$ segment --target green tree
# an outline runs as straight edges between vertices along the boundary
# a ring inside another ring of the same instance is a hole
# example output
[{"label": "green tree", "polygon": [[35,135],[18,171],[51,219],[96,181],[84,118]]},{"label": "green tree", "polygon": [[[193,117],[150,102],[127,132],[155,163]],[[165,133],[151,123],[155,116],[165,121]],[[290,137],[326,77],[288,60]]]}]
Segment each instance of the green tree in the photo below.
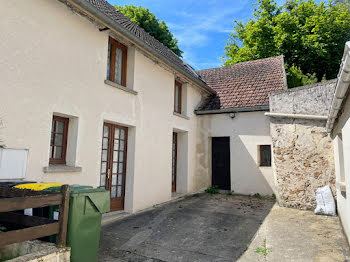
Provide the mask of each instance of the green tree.
[{"label": "green tree", "polygon": [[336,4],[340,4],[338,3],[343,4],[349,5],[348,6],[349,9],[350,1],[350,0],[335,0],[331,3]]},{"label": "green tree", "polygon": [[285,65],[286,69],[286,75],[289,88],[290,87],[295,87],[302,86],[315,83],[315,82],[319,82],[318,81],[314,72],[314,74],[303,74],[300,68],[294,65],[290,67],[287,65]]},{"label": "green tree", "polygon": [[300,85],[307,84],[325,79],[332,79],[337,76],[345,42],[350,40],[350,14],[347,3],[335,2],[326,4],[322,2],[318,3],[313,0],[304,1],[300,0],[295,0],[287,1],[283,6],[279,6],[272,0],[258,0],[257,7],[254,12],[254,18],[245,23],[237,21],[229,40],[225,48],[224,65],[231,65],[240,62],[280,55],[284,55],[286,66],[286,70],[288,81],[288,87],[294,87]]},{"label": "green tree", "polygon": [[179,49],[178,45],[178,41],[173,35],[168,28],[168,27],[164,21],[159,21],[153,13],[151,13],[149,9],[141,7],[142,6],[137,7],[133,5],[117,6],[113,6],[120,11],[132,21],[141,27],[152,36],[162,43],[171,50],[177,55],[181,57],[183,52]]}]

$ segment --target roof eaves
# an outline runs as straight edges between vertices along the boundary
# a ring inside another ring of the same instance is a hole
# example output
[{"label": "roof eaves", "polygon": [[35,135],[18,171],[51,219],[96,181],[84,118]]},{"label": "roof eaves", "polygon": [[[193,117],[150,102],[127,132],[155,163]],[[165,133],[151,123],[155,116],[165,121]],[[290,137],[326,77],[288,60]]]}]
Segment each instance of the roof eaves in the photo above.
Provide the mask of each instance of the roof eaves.
[{"label": "roof eaves", "polygon": [[173,63],[166,57],[162,54],[157,51],[148,44],[143,41],[135,35],[109,17],[104,13],[86,1],[84,0],[70,0],[80,7],[95,17],[99,19],[112,28],[128,38],[159,59],[163,61],[168,65],[188,78],[211,94],[216,94],[216,91],[211,88],[202,80],[193,76],[183,68]]},{"label": "roof eaves", "polygon": [[343,106],[343,102],[349,94],[348,90],[350,82],[350,40],[345,45],[345,47],[341,65],[340,64],[340,69],[337,80],[336,87],[330,109],[326,126],[327,132],[331,133],[334,127],[334,125],[339,116],[339,113]]},{"label": "roof eaves", "polygon": [[234,113],[244,112],[263,111],[269,111],[269,105],[261,105],[259,106],[241,107],[230,108],[211,110],[195,110],[195,114],[200,115],[215,114]]}]

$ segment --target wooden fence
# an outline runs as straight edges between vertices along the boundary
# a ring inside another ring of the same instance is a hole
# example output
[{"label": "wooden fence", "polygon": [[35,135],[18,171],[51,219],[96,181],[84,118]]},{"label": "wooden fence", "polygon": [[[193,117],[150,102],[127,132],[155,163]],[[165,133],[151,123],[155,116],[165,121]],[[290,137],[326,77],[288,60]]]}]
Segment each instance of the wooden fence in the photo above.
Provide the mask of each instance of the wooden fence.
[{"label": "wooden fence", "polygon": [[[35,191],[12,188],[0,187],[0,223],[10,223],[20,225],[26,228],[0,233],[0,246],[36,239],[57,234],[57,245],[61,247],[66,245],[67,226],[69,203],[69,195],[70,189],[68,185],[63,185],[60,193],[53,193],[42,191]],[[12,212],[12,211],[25,210],[23,209],[44,207],[58,205],[59,207],[59,219],[58,221],[43,217],[29,216],[19,213]]]}]

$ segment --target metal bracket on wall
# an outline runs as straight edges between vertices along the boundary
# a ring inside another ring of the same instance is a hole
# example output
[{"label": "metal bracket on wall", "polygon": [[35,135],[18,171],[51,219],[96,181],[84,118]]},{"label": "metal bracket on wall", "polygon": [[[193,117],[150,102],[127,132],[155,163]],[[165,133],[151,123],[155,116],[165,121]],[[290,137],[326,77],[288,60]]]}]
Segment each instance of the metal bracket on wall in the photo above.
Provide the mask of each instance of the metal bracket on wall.
[{"label": "metal bracket on wall", "polygon": [[100,28],[99,31],[102,32],[107,30],[111,30],[107,27],[103,28]]}]

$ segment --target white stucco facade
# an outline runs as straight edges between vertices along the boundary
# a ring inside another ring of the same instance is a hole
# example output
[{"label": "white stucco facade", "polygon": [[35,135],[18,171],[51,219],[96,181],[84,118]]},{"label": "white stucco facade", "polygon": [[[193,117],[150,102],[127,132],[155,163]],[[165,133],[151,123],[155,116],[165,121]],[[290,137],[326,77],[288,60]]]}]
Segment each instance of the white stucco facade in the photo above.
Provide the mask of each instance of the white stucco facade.
[{"label": "white stucco facade", "polygon": [[350,158],[350,101],[349,96],[343,106],[342,113],[339,117],[334,127],[331,135],[333,139],[334,145],[335,169],[336,175],[337,207],[338,213],[342,223],[345,232],[347,236],[348,240],[350,240],[350,199],[347,193],[350,192],[350,162],[346,160]]},{"label": "white stucco facade", "polygon": [[[193,112],[202,98],[202,91],[184,79],[183,112],[188,119],[173,114],[174,102],[174,82],[177,74],[149,58],[131,43],[119,36],[117,39],[128,45],[128,58],[127,87],[138,93],[130,93],[105,83],[107,63],[107,52],[109,31],[100,32],[96,26],[87,19],[73,12],[59,1],[30,0],[26,1],[6,1],[0,11],[0,44],[1,56],[0,61],[1,95],[0,116],[1,120],[0,137],[6,148],[25,149],[29,151],[26,175],[26,180],[99,186],[103,123],[107,122],[129,127],[125,209],[132,212],[171,199],[171,164],[172,132],[179,132],[181,137],[180,146],[182,151],[178,176],[178,190],[182,193],[192,192],[209,185],[209,180],[198,178],[196,168],[197,119]],[[50,134],[53,115],[64,116],[70,119],[67,150],[67,165],[81,167],[81,171],[45,173],[43,169],[49,166]]]},{"label": "white stucco facade", "polygon": [[[252,195],[258,193],[261,195],[272,195],[274,191],[274,179],[272,167],[261,167],[259,163],[260,159],[259,150],[259,145],[271,145],[270,128],[269,118],[265,116],[263,111],[247,112],[236,113],[233,119],[230,114],[217,114],[200,116],[201,122],[201,129],[207,139],[206,143],[203,146],[203,151],[211,152],[211,141],[212,137],[230,137],[231,190],[235,193],[241,194]],[[210,152],[207,156],[206,162],[210,174],[211,157]]]},{"label": "white stucco facade", "polygon": [[[1,96],[0,113],[0,142],[5,148],[24,150],[28,153],[25,180],[47,182],[100,186],[101,157],[103,125],[109,123],[128,128],[125,198],[124,210],[133,212],[170,200],[172,196],[172,132],[178,133],[176,193],[184,194],[198,191],[211,186],[211,137],[230,136],[231,188],[235,193],[270,195],[274,192],[274,182],[272,167],[259,167],[259,145],[271,145],[269,119],[261,112],[241,112],[231,119],[230,114],[197,115],[193,112],[209,93],[177,71],[158,60],[139,46],[113,30],[102,31],[87,18],[73,11],[60,1],[34,0],[20,1],[5,1],[0,11],[0,92]],[[128,46],[126,88],[106,82],[108,43],[109,36]],[[53,115],[69,118],[66,164],[69,169],[54,169],[49,165],[50,143]],[[174,86],[175,78],[183,83],[182,96],[182,115],[174,113]]]}]

